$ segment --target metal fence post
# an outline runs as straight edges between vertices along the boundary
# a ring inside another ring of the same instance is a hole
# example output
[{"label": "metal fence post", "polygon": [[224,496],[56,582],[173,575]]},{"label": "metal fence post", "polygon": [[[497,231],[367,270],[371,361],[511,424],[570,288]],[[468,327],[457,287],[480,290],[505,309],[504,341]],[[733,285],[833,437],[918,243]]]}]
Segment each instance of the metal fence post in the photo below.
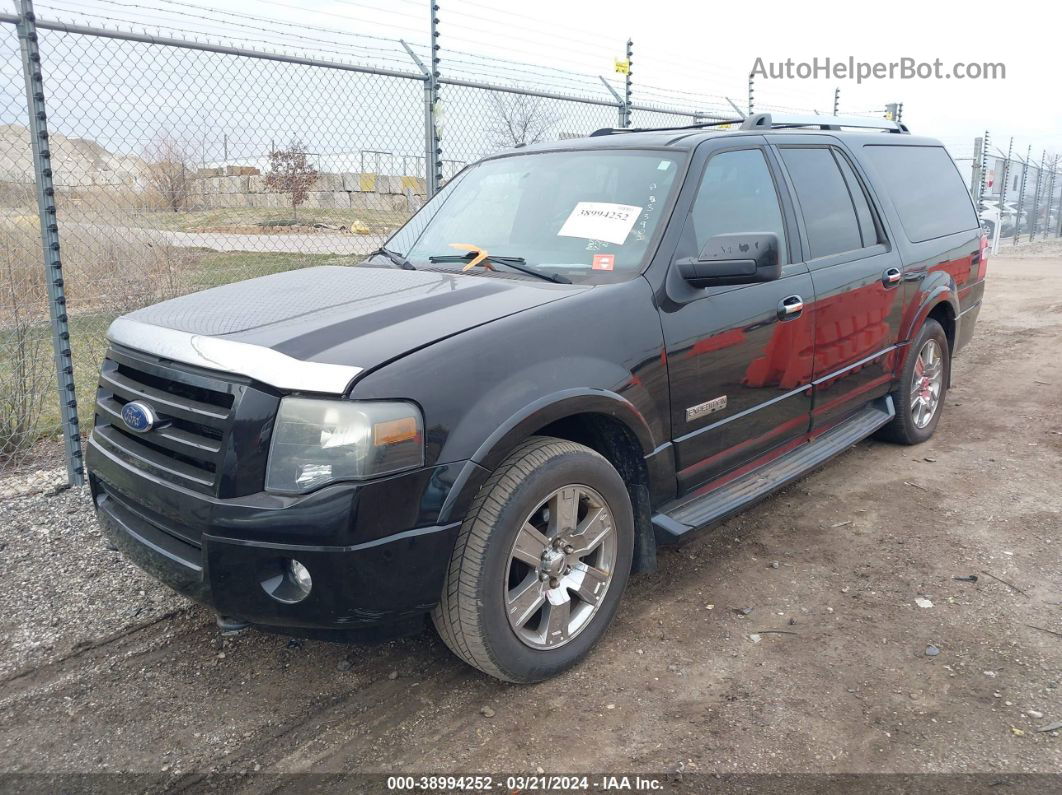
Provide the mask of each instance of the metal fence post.
[{"label": "metal fence post", "polygon": [[[983,137],[976,137],[974,140],[974,151],[971,163],[971,174],[970,191],[976,204],[980,202],[980,190],[983,185],[982,180],[982,171],[981,167],[983,158],[983,151],[985,142]],[[982,208],[979,205],[978,209],[979,213]]]},{"label": "metal fence post", "polygon": [[1062,238],[1062,202],[1060,202],[1060,206],[1059,219],[1056,230],[1056,236]]},{"label": "metal fence post", "polygon": [[1032,213],[1030,223],[1029,238],[1029,242],[1032,242],[1039,223],[1038,215],[1039,211],[1040,194],[1046,150],[1044,150],[1041,160],[1040,166],[1037,170],[1037,175],[1033,201]]},{"label": "metal fence post", "polygon": [[631,124],[632,96],[632,69],[633,41],[628,39],[626,45],[626,54],[627,68],[625,78],[625,91],[623,107],[623,117],[621,126],[624,128],[629,128]]},{"label": "metal fence post", "polygon": [[429,84],[431,92],[431,115],[428,133],[431,150],[430,160],[432,172],[432,178],[428,193],[429,197],[435,194],[439,189],[443,180],[443,170],[441,140],[438,128],[440,72],[440,46],[438,42],[439,4],[433,0],[431,7],[431,22],[430,26],[431,40],[431,68],[429,78]]},{"label": "metal fence post", "polygon": [[[437,157],[440,153],[438,145],[434,121],[433,102],[437,88],[429,70],[408,44],[404,40],[400,40],[401,45],[422,73],[424,86],[424,125],[425,147],[425,177],[426,195],[429,199],[438,189],[437,175],[441,169],[436,164]],[[364,165],[360,168],[364,174]]]},{"label": "metal fence post", "polygon": [[998,253],[999,241],[1001,236],[1005,211],[1005,203],[1007,195],[1010,172],[1011,159],[1013,150],[1013,137],[1011,137],[1009,142],[1000,185],[999,210],[999,215],[997,219],[996,227],[992,243],[992,254]]},{"label": "metal fence post", "polygon": [[1021,218],[1024,206],[1024,200],[1027,187],[1028,165],[1031,155],[1031,144],[1028,148],[1026,158],[1023,162],[1019,156],[1018,160],[1022,163],[1022,173],[1019,192],[1019,196],[1016,214],[1015,228],[1013,238],[1014,243],[1017,243],[1020,233]]},{"label": "metal fence post", "polygon": [[26,89],[26,96],[45,273],[53,338],[53,347],[57,379],[61,425],[66,457],[69,485],[83,486],[84,475],[68,317],[63,280],[50,148],[49,143],[42,70],[32,0],[17,0],[18,15],[17,30]]},{"label": "metal fence post", "polygon": [[1054,200],[1054,193],[1056,174],[1057,170],[1058,156],[1056,155],[1052,161],[1051,170],[1048,176],[1046,193],[1047,197],[1047,201],[1045,211],[1045,219],[1043,233],[1043,240],[1047,239],[1051,226],[1050,216]]},{"label": "metal fence post", "polygon": [[987,173],[988,155],[990,144],[990,133],[986,129],[983,139],[978,166],[979,170],[978,199],[978,214],[983,213],[985,206],[984,199],[984,195],[986,187]]},{"label": "metal fence post", "polygon": [[617,103],[618,118],[617,125],[620,129],[625,127],[626,109],[626,104],[624,100],[606,79],[603,75],[599,75],[600,80]]}]

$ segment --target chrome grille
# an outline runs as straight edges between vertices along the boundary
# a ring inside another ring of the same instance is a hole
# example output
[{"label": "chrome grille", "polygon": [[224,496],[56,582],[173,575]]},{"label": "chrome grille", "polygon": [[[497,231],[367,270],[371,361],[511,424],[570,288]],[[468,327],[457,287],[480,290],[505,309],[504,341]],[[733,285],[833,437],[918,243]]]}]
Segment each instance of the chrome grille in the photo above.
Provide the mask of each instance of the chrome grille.
[{"label": "chrome grille", "polygon": [[[231,427],[236,391],[233,384],[219,377],[177,368],[165,362],[111,348],[101,369],[96,408],[95,438],[121,458],[155,476],[199,492],[217,495]],[[154,408],[160,419],[160,425],[144,434],[130,430],[120,418],[125,403],[135,400],[144,401]]]}]

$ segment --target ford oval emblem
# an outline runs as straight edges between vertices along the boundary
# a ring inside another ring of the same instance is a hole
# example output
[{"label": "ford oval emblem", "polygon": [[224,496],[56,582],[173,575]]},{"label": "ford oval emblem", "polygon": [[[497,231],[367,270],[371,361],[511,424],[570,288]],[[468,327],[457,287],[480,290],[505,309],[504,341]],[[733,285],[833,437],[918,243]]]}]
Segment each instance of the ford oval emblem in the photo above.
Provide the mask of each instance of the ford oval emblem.
[{"label": "ford oval emblem", "polygon": [[159,419],[154,409],[147,403],[140,401],[133,401],[126,404],[122,409],[121,416],[124,423],[129,429],[138,433],[145,433],[153,429],[157,424]]}]

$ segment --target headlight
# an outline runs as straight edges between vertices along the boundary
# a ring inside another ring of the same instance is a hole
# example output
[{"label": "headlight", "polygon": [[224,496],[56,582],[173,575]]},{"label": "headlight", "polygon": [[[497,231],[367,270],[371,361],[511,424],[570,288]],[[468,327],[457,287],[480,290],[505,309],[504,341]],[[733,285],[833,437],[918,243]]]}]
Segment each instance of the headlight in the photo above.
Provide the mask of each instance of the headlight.
[{"label": "headlight", "polygon": [[273,432],[266,476],[266,489],[273,492],[303,493],[338,480],[361,480],[423,466],[423,422],[419,409],[412,403],[315,399],[288,397],[282,399]]}]

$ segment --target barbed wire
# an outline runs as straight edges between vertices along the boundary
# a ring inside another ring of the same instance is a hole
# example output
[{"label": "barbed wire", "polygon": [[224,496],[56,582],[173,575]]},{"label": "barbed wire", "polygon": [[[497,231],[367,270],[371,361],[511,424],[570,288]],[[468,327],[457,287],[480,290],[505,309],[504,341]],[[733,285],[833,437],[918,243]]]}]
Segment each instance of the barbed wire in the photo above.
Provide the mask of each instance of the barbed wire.
[{"label": "barbed wire", "polygon": [[[212,7],[185,0],[49,0],[38,7],[85,20],[166,32],[174,37],[203,36],[247,48],[269,47],[276,52],[326,56],[362,65],[383,64],[399,71],[416,72],[405,49],[406,45],[425,62],[431,53],[426,41],[429,0],[404,0],[384,5],[368,0],[343,0],[326,9],[313,8],[291,0],[260,0],[259,5],[366,25],[396,32],[394,38],[299,21],[295,31],[291,20]],[[562,65],[575,62],[558,55],[557,40],[580,44],[579,51],[609,66],[618,48],[568,35],[560,31],[543,29],[540,17],[469,1],[447,9],[446,20],[457,19],[444,26],[448,42],[475,41],[503,31],[507,51],[536,56],[528,61],[505,59],[451,46],[445,52],[446,77],[522,86],[579,96],[601,96],[602,69],[594,74]],[[725,90],[715,93],[641,81],[635,83],[636,104],[685,105],[707,109],[729,109],[731,100],[743,107],[747,75],[737,67],[725,67],[692,58],[655,54],[640,58],[651,73],[663,69],[679,73],[712,73]],[[789,84],[781,88],[764,81],[757,85],[758,106],[778,110],[807,110],[832,109],[832,98]],[[533,33],[548,38],[548,42],[532,38]]]}]

